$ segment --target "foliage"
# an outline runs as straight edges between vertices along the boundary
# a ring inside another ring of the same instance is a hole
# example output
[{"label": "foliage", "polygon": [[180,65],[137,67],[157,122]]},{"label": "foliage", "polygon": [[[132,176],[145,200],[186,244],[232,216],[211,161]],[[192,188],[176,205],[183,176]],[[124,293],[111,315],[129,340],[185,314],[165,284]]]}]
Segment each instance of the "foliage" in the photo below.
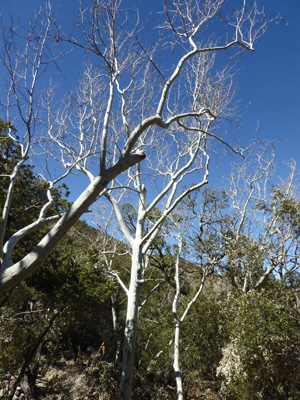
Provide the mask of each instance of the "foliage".
[{"label": "foliage", "polygon": [[[96,235],[95,230],[80,221],[66,236],[35,273],[29,277],[26,281],[15,288],[2,300],[0,314],[1,325],[0,330],[0,375],[4,385],[13,390],[13,383],[6,380],[6,376],[16,376],[16,382],[28,381],[32,396],[36,389],[37,369],[47,372],[48,363],[63,357],[77,359],[83,351],[91,356],[105,340],[108,354],[115,354],[116,346],[111,335],[111,317],[107,312],[113,287],[94,267],[95,258],[88,250],[91,241]],[[40,206],[46,201],[46,185],[34,175],[34,168],[26,163],[22,165],[15,187],[15,193],[11,209],[13,213],[8,216],[7,234],[11,235],[21,227],[34,221],[38,215]],[[9,125],[1,122],[1,173],[10,173],[20,158],[20,149],[7,134],[6,129]],[[53,190],[54,204],[48,212],[52,215],[65,209],[68,205],[67,201],[62,195],[67,193],[66,186]],[[31,234],[19,243],[16,255],[20,257],[33,247],[42,232]],[[2,209],[8,182],[3,178],[0,190],[0,204]]]},{"label": "foliage", "polygon": [[227,327],[230,337],[223,349],[223,357],[218,368],[218,375],[223,378],[222,391],[225,397],[236,399],[244,398],[255,399],[263,399],[270,398],[274,399],[293,398],[298,397],[300,392],[299,381],[299,372],[300,350],[299,346],[300,332],[300,324],[299,315],[292,294],[282,288],[271,290],[264,290],[240,296],[231,294],[224,305],[224,317],[228,321]]},{"label": "foliage", "polygon": [[52,364],[60,360],[76,360],[84,354],[84,358],[93,358],[101,343],[105,343],[106,353],[105,357],[113,357],[116,349],[115,337],[111,335],[112,329],[111,316],[108,312],[112,287],[105,277],[94,269],[85,250],[87,244],[78,233],[84,232],[84,224],[80,225],[76,235],[74,230],[66,237],[41,267],[25,282],[14,289],[1,309],[1,328],[1,337],[6,338],[1,343],[1,366],[0,375],[4,378],[7,374],[18,375],[29,350],[35,346],[40,335],[47,327],[52,317],[60,310],[60,314],[49,332],[42,342],[41,354],[37,357],[35,351],[25,372],[26,376],[37,364],[45,374],[49,368],[48,363]]},{"label": "foliage", "polygon": [[265,261],[268,254],[268,248],[260,248],[259,242],[248,236],[244,235],[240,235],[237,239],[229,242],[226,251],[227,255],[225,263],[225,268],[228,272],[228,276],[232,279],[235,278],[239,282],[243,282],[243,279],[249,270],[251,271],[251,282],[254,286],[265,271]]},{"label": "foliage", "polygon": [[209,383],[209,387],[217,387],[216,371],[222,356],[222,348],[227,336],[227,332],[223,329],[225,321],[222,310],[224,306],[225,298],[225,294],[218,286],[218,281],[211,278],[206,284],[204,291],[200,296],[194,308],[191,309],[189,316],[182,328],[181,341],[182,339],[182,364],[183,376],[188,380],[190,384],[197,384],[201,387],[204,382]]},{"label": "foliage", "polygon": [[[14,194],[11,204],[4,239],[7,239],[20,229],[29,224],[38,218],[41,207],[47,202],[47,192],[48,184],[35,175],[33,166],[29,164],[25,161],[20,168],[14,188]],[[0,189],[0,210],[2,212],[9,184],[9,176],[13,171],[17,164],[22,158],[20,145],[13,140],[8,133],[12,130],[16,135],[16,130],[11,124],[0,119],[0,174],[1,178]],[[64,211],[70,204],[67,200],[69,193],[67,186],[63,184],[52,189],[51,193],[53,198],[53,203],[47,213],[47,217]],[[27,235],[16,247],[14,254],[14,260],[17,261],[32,249],[44,232],[44,230],[40,230]]]}]

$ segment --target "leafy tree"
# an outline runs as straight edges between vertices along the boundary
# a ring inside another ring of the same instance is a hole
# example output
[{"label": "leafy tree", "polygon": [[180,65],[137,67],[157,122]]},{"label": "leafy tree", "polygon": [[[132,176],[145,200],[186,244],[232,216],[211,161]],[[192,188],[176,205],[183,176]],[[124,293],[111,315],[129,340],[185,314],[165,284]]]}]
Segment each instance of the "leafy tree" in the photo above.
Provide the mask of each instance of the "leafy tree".
[{"label": "leafy tree", "polygon": [[[47,184],[36,176],[33,167],[25,162],[21,165],[14,184],[14,195],[10,202],[8,215],[6,220],[1,216],[1,226],[0,231],[5,234],[3,239],[5,241],[19,231],[25,226],[32,224],[39,216],[41,207],[47,202]],[[0,119],[0,176],[2,177],[0,187],[0,211],[4,210],[6,206],[6,196],[9,186],[9,178],[16,167],[22,160],[21,147],[7,132],[12,131],[16,134],[15,128],[10,124]],[[52,195],[53,201],[47,212],[48,217],[54,216],[58,213],[62,213],[71,205],[66,199],[69,193],[68,189],[65,184],[52,189]],[[13,256],[15,261],[25,256],[37,243],[44,233],[43,229],[40,231],[34,231],[30,234],[23,237],[21,243],[18,242]],[[6,223],[6,230],[2,229]]]}]

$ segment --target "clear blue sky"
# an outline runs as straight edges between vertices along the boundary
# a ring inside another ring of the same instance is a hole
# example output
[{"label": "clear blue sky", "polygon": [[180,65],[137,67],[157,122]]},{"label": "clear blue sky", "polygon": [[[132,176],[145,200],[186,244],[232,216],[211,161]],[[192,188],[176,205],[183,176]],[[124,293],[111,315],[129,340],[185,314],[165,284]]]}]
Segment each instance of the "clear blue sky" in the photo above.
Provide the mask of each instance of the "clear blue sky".
[{"label": "clear blue sky", "polygon": [[[240,133],[242,138],[251,139],[259,121],[261,136],[270,139],[279,139],[281,143],[277,146],[278,162],[292,158],[296,160],[300,169],[300,155],[299,151],[300,143],[300,13],[300,0],[264,0],[259,3],[264,5],[267,16],[271,18],[280,13],[284,23],[272,23],[267,32],[256,45],[254,53],[248,53],[241,56],[239,67],[241,67],[237,80],[239,89],[238,97],[241,101],[241,108],[245,108],[242,116],[239,120],[241,127]],[[0,12],[5,13],[10,11],[14,17],[19,13],[21,20],[32,15],[33,11],[43,5],[45,1],[35,0],[0,0]],[[53,8],[58,10],[61,20],[72,25],[77,4],[77,0],[52,0]],[[152,8],[159,8],[163,0],[142,0],[140,3],[141,17],[148,16]],[[130,4],[136,2],[134,0],[130,0]],[[129,0],[124,2],[129,4]]]},{"label": "clear blue sky", "polygon": [[244,67],[239,76],[240,97],[244,105],[251,101],[247,111],[248,117],[241,120],[245,134],[250,136],[258,121],[263,136],[269,139],[280,139],[279,154],[281,159],[294,158],[300,164],[300,155],[299,151],[300,139],[300,13],[300,0],[265,0],[265,9],[268,14],[276,14],[280,12],[286,25],[273,23],[257,45],[255,53],[243,55]]}]

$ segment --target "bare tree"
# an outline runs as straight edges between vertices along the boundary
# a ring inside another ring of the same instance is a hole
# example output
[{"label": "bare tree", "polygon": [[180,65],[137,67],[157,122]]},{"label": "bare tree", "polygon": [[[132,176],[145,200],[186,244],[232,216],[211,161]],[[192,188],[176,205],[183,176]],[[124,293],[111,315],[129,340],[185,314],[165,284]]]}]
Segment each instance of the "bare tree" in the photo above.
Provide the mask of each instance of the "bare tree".
[{"label": "bare tree", "polygon": [[245,153],[245,157],[242,161],[235,164],[229,179],[229,186],[224,185],[223,189],[209,189],[204,192],[201,197],[191,196],[187,199],[186,204],[194,216],[199,225],[192,232],[191,236],[197,256],[203,265],[208,265],[212,267],[215,273],[230,281],[233,287],[240,289],[246,293],[262,284],[273,271],[274,266],[264,270],[266,265],[268,242],[269,238],[268,234],[263,238],[264,231],[258,219],[259,215],[257,204],[267,198],[269,184],[274,172],[273,165],[275,153],[268,151],[269,145],[261,147],[256,143],[250,146],[250,155]]},{"label": "bare tree", "polygon": [[257,143],[252,145],[244,153],[245,158],[240,162],[235,163],[227,185],[220,189],[209,189],[200,196],[191,196],[186,200],[186,205],[190,211],[199,222],[199,227],[193,231],[192,238],[195,248],[202,263],[212,266],[216,274],[230,281],[231,285],[245,294],[263,287],[269,277],[274,274],[283,281],[294,274],[299,269],[299,254],[298,205],[296,177],[296,166],[293,161],[289,163],[291,174],[284,182],[279,182],[275,174],[275,154],[272,143]]},{"label": "bare tree", "polygon": [[275,154],[271,144],[263,144],[262,148],[256,145],[250,147],[249,154],[242,163],[236,164],[233,168],[230,178],[229,189],[227,193],[229,197],[232,209],[232,216],[230,230],[226,239],[227,243],[226,247],[228,260],[227,265],[230,271],[230,276],[233,286],[238,287],[245,293],[260,287],[263,283],[273,271],[275,266],[271,265],[264,271],[266,251],[270,237],[267,230],[265,235],[257,235],[259,231],[259,224],[257,218],[257,210],[256,205],[267,197],[270,181],[274,174],[274,164]]},{"label": "bare tree", "polygon": [[298,260],[299,256],[298,245],[299,236],[296,185],[296,165],[294,161],[289,163],[290,171],[290,177],[284,182],[276,182],[274,165],[275,153],[269,154],[266,148],[255,153],[256,161],[251,157],[251,164],[246,160],[240,167],[236,166],[231,176],[228,193],[233,213],[231,221],[230,239],[227,243],[227,262],[233,286],[240,289],[245,293],[262,288],[269,276],[276,272],[282,281],[299,268]]},{"label": "bare tree", "polygon": [[[34,154],[44,165],[39,172],[41,178],[48,182],[48,201],[41,209],[39,219],[14,234],[4,243],[8,212],[19,169],[19,163],[11,174],[1,225],[2,252],[0,294],[5,293],[35,270],[64,235],[100,196],[105,195],[113,206],[120,225],[132,252],[131,276],[129,285],[122,375],[119,399],[130,399],[134,356],[134,348],[141,287],[145,272],[145,258],[167,217],[188,194],[208,183],[209,149],[215,139],[226,144],[213,128],[218,121],[232,114],[232,76],[230,68],[222,66],[222,62],[217,60],[217,54],[246,50],[253,51],[255,41],[265,32],[267,25],[263,11],[259,11],[256,2],[238,4],[239,8],[228,16],[224,0],[180,1],[165,1],[164,20],[160,23],[157,43],[152,47],[142,40],[141,29],[138,18],[129,18],[129,12],[121,8],[121,1],[94,1],[90,4],[81,5],[77,26],[71,36],[66,36],[50,17],[50,9],[41,27],[42,32],[37,33],[37,19],[32,26],[34,34],[30,33],[24,47],[13,53],[14,38],[3,35],[4,51],[4,65],[9,79],[6,104],[7,120],[13,123],[18,117],[26,129],[20,144],[22,151],[22,163]],[[59,91],[59,102],[56,88],[50,85],[43,92],[37,82],[46,73],[45,66],[56,59],[51,46],[67,45],[84,50],[88,59],[79,88],[63,98]],[[91,183],[63,215],[47,216],[47,211],[52,203],[51,189],[74,171],[85,174]],[[13,249],[24,236],[56,219],[59,220],[31,251],[21,260],[13,261]],[[136,225],[133,234],[126,223],[120,204],[123,194],[129,189],[138,196]],[[205,41],[207,25],[212,29],[216,28],[222,37],[218,40],[210,37]],[[147,178],[152,175],[152,187],[159,189],[146,197]],[[159,216],[153,218],[153,212],[159,207]],[[147,158],[148,163],[143,167],[141,162]],[[13,141],[18,138],[10,132]],[[220,32],[220,22],[225,30]],[[165,55],[167,60],[158,60]]]},{"label": "bare tree", "polygon": [[[290,173],[287,179],[282,180],[277,184],[271,187],[267,196],[257,203],[257,207],[261,214],[259,217],[263,232],[260,239],[268,250],[269,267],[266,271],[266,274],[270,274],[274,271],[282,282],[289,281],[292,292],[294,293],[297,305],[300,306],[300,303],[296,288],[294,286],[294,277],[299,271],[299,239],[300,235],[299,226],[299,206],[298,179],[296,171],[296,164],[294,160],[289,160],[288,165]],[[262,277],[256,286],[259,287],[264,284],[264,277]]]},{"label": "bare tree", "polygon": [[[117,177],[108,187],[104,193],[114,208],[117,219],[132,253],[130,283],[127,289],[127,310],[122,372],[120,388],[120,399],[130,399],[134,364],[134,354],[141,290],[147,271],[147,255],[167,218],[187,195],[207,184],[209,171],[209,148],[213,138],[225,143],[212,129],[216,120],[229,115],[232,111],[230,107],[232,96],[232,76],[227,68],[217,72],[215,66],[215,53],[221,50],[226,50],[235,45],[252,50],[253,31],[249,33],[250,41],[246,41],[244,35],[241,42],[239,30],[245,22],[244,16],[249,23],[250,14],[246,11],[246,3],[241,14],[237,13],[235,37],[232,42],[221,45],[213,43],[206,45],[196,43],[195,38],[205,24],[216,16],[223,2],[205,3],[202,10],[200,3],[195,7],[189,1],[182,4],[175,2],[171,5],[166,3],[165,8],[167,19],[161,28],[170,29],[172,36],[180,41],[186,49],[175,64],[174,68],[167,79],[162,78],[161,90],[158,95],[154,94],[157,106],[153,113],[157,119],[156,127],[148,127],[136,140],[137,149],[148,154],[146,162],[128,170],[127,176]],[[120,90],[121,84],[116,85],[122,99],[121,114],[124,126],[129,130],[132,123],[130,116],[135,104],[131,91],[134,86],[133,80],[126,89]],[[129,225],[121,206],[124,197],[129,191],[137,196],[135,221]],[[152,105],[145,102],[148,93],[154,92],[147,86],[147,92],[142,98],[141,106],[145,113],[151,111]],[[149,67],[153,66],[163,76],[161,69],[152,58]],[[198,184],[188,184],[194,179]],[[167,114],[165,120],[161,119],[163,114]],[[183,95],[186,101],[180,101]],[[252,8],[250,13],[257,13]]]}]

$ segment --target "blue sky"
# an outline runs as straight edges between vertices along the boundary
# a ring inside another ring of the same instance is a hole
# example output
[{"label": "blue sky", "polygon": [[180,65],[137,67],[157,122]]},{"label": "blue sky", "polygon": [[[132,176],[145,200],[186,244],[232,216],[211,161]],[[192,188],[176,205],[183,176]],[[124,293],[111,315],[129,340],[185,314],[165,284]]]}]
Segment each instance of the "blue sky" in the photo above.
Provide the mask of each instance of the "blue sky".
[{"label": "blue sky", "polygon": [[265,2],[265,9],[267,13],[280,13],[285,23],[281,24],[273,23],[257,45],[255,53],[243,55],[244,67],[239,75],[238,80],[240,91],[240,97],[244,105],[251,102],[246,112],[247,116],[241,120],[243,133],[250,136],[258,121],[263,136],[269,139],[279,139],[278,154],[281,159],[293,158],[300,163],[299,147],[300,143],[300,115],[299,111],[300,99],[300,2],[296,0],[274,0]]},{"label": "blue sky", "polygon": [[[259,3],[264,5],[267,16],[271,18],[279,13],[283,19],[281,23],[272,23],[267,32],[256,45],[254,53],[244,54],[240,57],[238,67],[240,71],[237,77],[238,97],[241,102],[242,115],[239,119],[240,127],[240,137],[247,141],[253,136],[258,124],[261,137],[281,141],[277,145],[277,163],[292,158],[296,160],[300,166],[299,148],[300,144],[300,114],[299,110],[300,102],[300,0],[264,0]],[[34,10],[44,5],[44,1],[36,0],[0,0],[0,13],[10,12],[15,17],[19,14],[22,21],[31,16]],[[52,0],[53,8],[58,10],[61,20],[71,26],[74,20],[74,16],[78,2],[74,0]],[[147,17],[152,9],[161,7],[162,0],[142,0],[140,3],[141,17]],[[221,164],[217,167],[217,174],[221,174],[223,168]],[[136,1],[131,0],[130,4]]]}]

